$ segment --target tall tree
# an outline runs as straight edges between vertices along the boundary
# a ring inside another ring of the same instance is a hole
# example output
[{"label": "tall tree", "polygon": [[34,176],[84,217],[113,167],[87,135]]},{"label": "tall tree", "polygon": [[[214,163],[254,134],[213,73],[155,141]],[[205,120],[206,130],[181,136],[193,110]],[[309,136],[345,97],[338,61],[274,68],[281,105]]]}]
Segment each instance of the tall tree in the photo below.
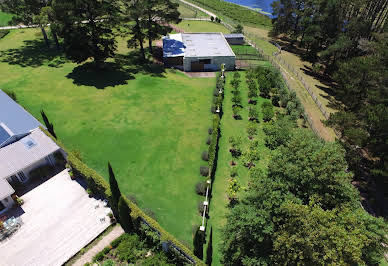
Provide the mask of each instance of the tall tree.
[{"label": "tall tree", "polygon": [[146,25],[147,31],[146,32],[149,44],[149,51],[152,55],[153,51],[152,46],[152,41],[159,38],[164,35],[172,31],[170,23],[174,23],[177,24],[181,21],[180,14],[178,11],[179,4],[171,1],[172,0],[143,0],[145,10],[145,14],[147,21]]},{"label": "tall tree", "polygon": [[375,219],[360,208],[354,211],[346,207],[336,208],[332,210],[324,210],[318,206],[311,204],[307,206],[293,203],[284,203],[280,209],[281,214],[277,218],[279,226],[277,231],[274,235],[273,254],[271,257],[272,265],[374,265],[378,265],[386,249],[381,243],[387,243],[386,232],[388,228],[382,219]]},{"label": "tall tree", "polygon": [[145,11],[144,2],[140,0],[126,0],[122,2],[122,7],[121,11],[123,19],[125,24],[126,32],[131,36],[127,43],[129,48],[137,48],[139,45],[142,58],[145,62],[146,57],[144,47],[144,42],[146,38],[146,29],[147,19]]},{"label": "tall tree", "polygon": [[121,195],[121,193],[117,182],[112,168],[110,163],[108,161],[109,180],[110,187],[112,200],[111,201],[111,205],[114,212],[117,213],[118,211],[118,206]]},{"label": "tall tree", "polygon": [[55,133],[53,124],[48,120],[48,118],[45,113],[44,110],[41,110],[41,115],[44,121],[46,127],[50,134],[56,139],[57,139],[57,137]]},{"label": "tall tree", "polygon": [[206,251],[206,264],[210,266],[212,263],[213,257],[212,259],[213,253],[213,245],[212,241],[213,243],[212,237],[213,239],[213,235],[212,226],[211,228],[209,238],[209,240]]},{"label": "tall tree", "polygon": [[134,228],[133,222],[130,214],[131,212],[131,210],[127,203],[121,195],[118,205],[119,215],[119,220],[121,225],[124,230],[124,231],[128,233],[133,232]]},{"label": "tall tree", "polygon": [[117,46],[116,43],[116,29],[119,25],[118,0],[56,0],[53,4],[57,26],[58,34],[63,38],[64,50],[68,58],[76,63],[81,63],[92,57],[97,67],[101,67],[103,63],[107,58],[114,57]]},{"label": "tall tree", "polygon": [[51,1],[47,0],[0,0],[0,10],[14,15],[10,23],[15,24],[19,24],[21,23],[28,26],[34,24],[38,24],[42,32],[47,47],[49,47],[49,42],[45,28],[47,24],[45,20],[40,16],[41,9],[49,5],[50,5]]}]

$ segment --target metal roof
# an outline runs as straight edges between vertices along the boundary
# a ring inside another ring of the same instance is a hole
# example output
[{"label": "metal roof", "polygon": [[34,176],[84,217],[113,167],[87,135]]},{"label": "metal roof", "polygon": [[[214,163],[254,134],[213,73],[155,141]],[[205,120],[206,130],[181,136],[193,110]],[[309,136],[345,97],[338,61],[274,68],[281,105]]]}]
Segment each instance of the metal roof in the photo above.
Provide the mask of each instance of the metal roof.
[{"label": "metal roof", "polygon": [[15,192],[14,190],[8,182],[4,179],[0,179],[0,200],[1,200],[11,195]]},{"label": "metal roof", "polygon": [[193,33],[171,34],[167,37],[163,37],[163,43],[164,57],[174,57],[178,56],[191,57],[205,57],[228,56],[235,56],[234,52],[233,52],[222,33],[218,32],[219,33]]},{"label": "metal roof", "polygon": [[224,34],[224,36],[226,39],[231,38],[244,38],[244,35],[241,33],[237,33],[233,34]]},{"label": "metal roof", "polygon": [[[10,98],[7,94],[0,90],[0,121],[3,125],[0,127],[4,130],[1,130],[0,144],[6,140],[13,135],[25,134],[41,126],[43,127],[40,122],[18,104]],[[9,132],[5,135],[4,131]],[[9,134],[11,136],[5,136]]]},{"label": "metal roof", "polygon": [[29,166],[51,154],[60,149],[60,147],[45,134],[41,129],[37,128],[38,129],[33,130],[30,134],[16,142],[13,143],[0,149],[0,179],[3,179],[14,174],[23,169]]}]

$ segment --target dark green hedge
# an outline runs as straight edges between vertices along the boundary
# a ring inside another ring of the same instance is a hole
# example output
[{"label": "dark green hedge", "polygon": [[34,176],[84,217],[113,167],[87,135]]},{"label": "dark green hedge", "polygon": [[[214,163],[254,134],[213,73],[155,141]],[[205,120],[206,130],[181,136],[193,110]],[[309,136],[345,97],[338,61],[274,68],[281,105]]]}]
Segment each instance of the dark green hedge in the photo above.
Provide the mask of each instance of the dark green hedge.
[{"label": "dark green hedge", "polygon": [[[96,194],[104,195],[105,197],[109,199],[111,195],[109,185],[102,176],[92,169],[87,166],[74,155],[72,153],[68,153],[68,162],[71,166],[74,174],[77,177],[84,177],[90,189]],[[132,211],[131,215],[134,220],[136,220],[141,217],[152,228],[160,233],[162,242],[169,242],[171,243],[185,253],[186,255],[194,260],[196,264],[201,265],[205,265],[202,260],[198,259],[192,252],[192,251],[181,243],[172,235],[166,231],[153,219],[144,213],[140,208],[127,198],[123,195],[124,198],[128,204]],[[46,129],[40,128],[44,132],[66,152],[67,151],[64,145],[59,141],[53,138]]]}]

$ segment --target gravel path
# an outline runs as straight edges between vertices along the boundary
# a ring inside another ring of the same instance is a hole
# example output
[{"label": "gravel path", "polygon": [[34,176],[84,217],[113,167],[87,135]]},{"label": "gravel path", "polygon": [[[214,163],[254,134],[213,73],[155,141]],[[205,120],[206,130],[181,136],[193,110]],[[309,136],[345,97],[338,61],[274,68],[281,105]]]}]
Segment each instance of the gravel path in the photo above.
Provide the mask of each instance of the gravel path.
[{"label": "gravel path", "polygon": [[79,258],[73,265],[74,266],[83,266],[86,262],[91,262],[94,256],[104,248],[107,246],[114,240],[124,233],[124,232],[120,225],[119,224],[115,226],[115,227],[109,234],[104,237],[94,246]]}]

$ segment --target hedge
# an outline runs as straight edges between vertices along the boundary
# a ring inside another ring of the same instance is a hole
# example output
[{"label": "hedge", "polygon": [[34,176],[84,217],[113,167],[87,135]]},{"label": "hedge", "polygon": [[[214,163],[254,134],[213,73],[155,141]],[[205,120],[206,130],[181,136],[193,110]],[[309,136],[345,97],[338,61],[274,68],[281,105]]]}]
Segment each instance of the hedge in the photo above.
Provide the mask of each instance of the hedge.
[{"label": "hedge", "polygon": [[[74,174],[77,177],[84,177],[89,187],[93,192],[97,194],[103,195],[110,200],[111,194],[110,189],[108,184],[102,176],[92,169],[86,165],[75,156],[72,153],[68,153],[68,162],[71,166]],[[174,245],[176,248],[180,249],[183,254],[186,258],[191,258],[195,264],[201,265],[205,265],[203,261],[197,258],[190,249],[185,246],[172,235],[165,230],[153,219],[144,213],[138,206],[128,199],[123,195],[122,195],[124,199],[132,210],[131,215],[134,220],[142,219],[154,230],[158,231],[160,234],[162,242],[167,242]],[[49,132],[41,127],[40,129],[44,132],[66,152],[67,152],[66,148],[61,142],[53,138],[49,133]]]}]

